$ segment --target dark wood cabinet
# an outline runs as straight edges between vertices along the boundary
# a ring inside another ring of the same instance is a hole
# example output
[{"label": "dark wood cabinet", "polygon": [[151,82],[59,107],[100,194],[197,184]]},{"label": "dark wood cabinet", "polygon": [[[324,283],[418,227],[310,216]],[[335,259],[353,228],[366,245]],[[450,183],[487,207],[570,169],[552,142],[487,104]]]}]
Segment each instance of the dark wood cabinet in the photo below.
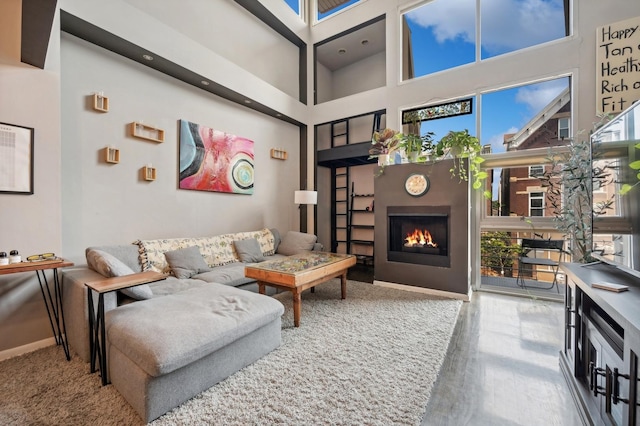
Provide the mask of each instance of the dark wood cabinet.
[{"label": "dark wood cabinet", "polygon": [[[561,266],[568,278],[565,293],[565,332],[564,347],[560,354],[560,366],[570,388],[578,409],[585,423],[589,425],[640,425],[638,417],[638,355],[640,351],[640,280],[611,265],[600,263],[583,265],[567,263]],[[629,290],[620,293],[594,288],[593,283],[609,282],[627,285]]]}]

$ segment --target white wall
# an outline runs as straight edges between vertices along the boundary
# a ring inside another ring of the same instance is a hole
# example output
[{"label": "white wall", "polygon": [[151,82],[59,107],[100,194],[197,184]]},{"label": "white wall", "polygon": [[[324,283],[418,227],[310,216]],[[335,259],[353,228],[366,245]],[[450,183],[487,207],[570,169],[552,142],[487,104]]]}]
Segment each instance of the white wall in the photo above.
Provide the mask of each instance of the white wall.
[{"label": "white wall", "polygon": [[332,98],[334,99],[385,86],[385,52],[378,53],[355,63],[337,70],[333,72],[332,89]]},{"label": "white wall", "polygon": [[[284,231],[292,228],[297,217],[292,199],[299,177],[299,131],[297,127],[241,107],[69,35],[62,34],[61,52],[63,129],[63,252],[78,262],[83,262],[85,248],[90,245],[127,244],[139,238],[144,239],[210,235],[275,226]],[[253,196],[178,189],[178,122],[180,118],[254,140],[255,154],[255,186]],[[148,142],[131,137],[127,126],[131,121],[141,121],[165,129],[165,143]],[[88,108],[87,99],[92,93],[103,90],[110,102],[110,112],[100,113]],[[120,149],[120,164],[106,164],[101,157],[103,148],[110,144]],[[151,162],[157,170],[157,180],[152,182],[141,181],[138,169]],[[282,147],[290,153],[287,161],[270,159],[269,152],[272,147]]]},{"label": "white wall", "polygon": [[[322,103],[334,99],[333,92],[333,84],[332,80],[333,76],[331,71],[321,63],[317,62],[315,63],[316,71],[316,86],[317,100],[316,98],[317,103]],[[312,83],[311,83],[313,88],[313,81]]]},{"label": "white wall", "polygon": [[215,52],[268,83],[297,99],[299,92],[299,48],[289,42],[266,25],[259,22],[245,9],[231,1],[183,0],[176,2],[149,0],[124,0],[128,3],[192,39],[200,42],[208,49]]}]

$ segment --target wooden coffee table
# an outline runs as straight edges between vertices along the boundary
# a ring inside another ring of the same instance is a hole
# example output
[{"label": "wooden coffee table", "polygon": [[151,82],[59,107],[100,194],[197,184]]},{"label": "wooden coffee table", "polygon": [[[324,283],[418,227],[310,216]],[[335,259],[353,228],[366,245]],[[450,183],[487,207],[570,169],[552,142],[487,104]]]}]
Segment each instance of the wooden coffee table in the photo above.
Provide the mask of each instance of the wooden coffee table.
[{"label": "wooden coffee table", "polygon": [[356,256],[350,255],[322,252],[308,252],[280,259],[258,263],[245,267],[245,277],[257,279],[260,294],[264,294],[266,285],[292,292],[293,296],[294,326],[299,328],[301,311],[301,293],[305,290],[339,276],[341,280],[341,298],[346,299],[346,282],[347,270],[356,263]]}]

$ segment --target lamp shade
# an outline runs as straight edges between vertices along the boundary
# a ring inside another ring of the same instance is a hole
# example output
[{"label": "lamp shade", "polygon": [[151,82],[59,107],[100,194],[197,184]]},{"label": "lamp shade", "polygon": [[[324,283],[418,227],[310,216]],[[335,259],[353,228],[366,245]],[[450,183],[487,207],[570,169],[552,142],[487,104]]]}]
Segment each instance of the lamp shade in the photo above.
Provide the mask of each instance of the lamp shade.
[{"label": "lamp shade", "polygon": [[304,204],[317,205],[317,191],[300,190],[294,192],[294,204]]}]

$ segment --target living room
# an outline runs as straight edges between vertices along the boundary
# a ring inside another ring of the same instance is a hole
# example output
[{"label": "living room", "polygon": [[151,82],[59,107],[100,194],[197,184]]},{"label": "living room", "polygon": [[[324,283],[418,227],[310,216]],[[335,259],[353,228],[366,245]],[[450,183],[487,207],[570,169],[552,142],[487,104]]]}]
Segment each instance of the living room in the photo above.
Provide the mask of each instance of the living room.
[{"label": "living room", "polygon": [[[402,110],[436,100],[452,100],[535,81],[570,75],[572,83],[573,129],[590,129],[596,117],[595,31],[600,26],[640,15],[638,3],[629,0],[570,2],[572,35],[552,42],[409,81],[400,78],[400,12],[421,2],[412,1],[362,0],[356,6],[309,26],[281,0],[257,1],[307,47],[301,61],[299,47],[276,32],[236,1],[198,2],[169,5],[140,0],[103,2],[82,0],[60,0],[55,6],[43,69],[21,62],[20,18],[23,0],[9,0],[0,5],[0,122],[34,128],[33,195],[0,194],[1,252],[17,249],[24,255],[53,252],[79,265],[85,264],[85,248],[95,245],[124,244],[142,238],[194,237],[273,227],[282,231],[306,229],[317,234],[324,247],[330,247],[330,186],[326,170],[316,167],[314,126],[372,111],[386,110],[386,127],[400,129]],[[255,187],[252,196],[178,189],[179,120],[186,120],[255,141]],[[386,58],[384,86],[314,105],[314,59],[312,45],[385,14]],[[0,295],[0,359],[51,343],[51,329],[34,276],[0,279],[2,286],[24,290]],[[202,78],[197,83],[187,83],[143,64],[145,59],[133,61],[70,33],[78,21],[147,51],[155,59],[173,63]],[[129,136],[129,123],[138,122],[164,130],[164,143],[138,140]],[[300,209],[293,201],[294,190],[317,189],[320,203]],[[107,114],[93,110],[90,103],[97,92],[110,100]],[[479,254],[472,250],[470,291],[479,279]],[[119,149],[119,164],[104,163],[102,153],[107,146]],[[146,181],[140,175],[141,168],[153,165],[156,180]],[[271,158],[271,149],[287,152],[286,160]],[[230,100],[214,94],[229,91]]]}]

